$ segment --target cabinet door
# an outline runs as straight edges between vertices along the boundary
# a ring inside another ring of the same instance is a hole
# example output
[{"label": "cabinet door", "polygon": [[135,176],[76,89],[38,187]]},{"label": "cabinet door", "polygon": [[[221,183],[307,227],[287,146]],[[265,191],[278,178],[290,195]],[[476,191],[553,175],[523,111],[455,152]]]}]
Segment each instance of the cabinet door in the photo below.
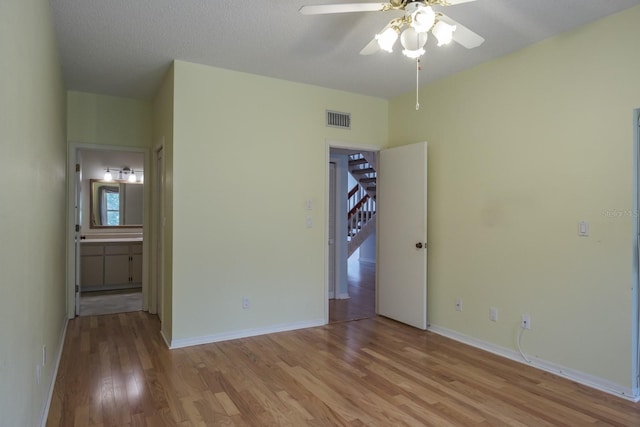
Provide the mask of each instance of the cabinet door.
[{"label": "cabinet door", "polygon": [[115,285],[130,284],[130,262],[129,245],[106,245],[104,261],[105,265],[105,277],[104,279],[105,285]]},{"label": "cabinet door", "polygon": [[104,261],[103,255],[104,251],[104,248],[102,244],[97,244],[82,242],[80,250],[80,285],[81,291],[90,291],[103,285]]},{"label": "cabinet door", "polygon": [[81,276],[80,281],[81,287],[81,291],[89,291],[93,287],[104,285],[103,284],[104,259],[102,254],[98,255],[87,255],[81,256]]},{"label": "cabinet door", "polygon": [[142,244],[136,244],[131,246],[131,275],[133,284],[141,284],[143,272],[142,271]]}]

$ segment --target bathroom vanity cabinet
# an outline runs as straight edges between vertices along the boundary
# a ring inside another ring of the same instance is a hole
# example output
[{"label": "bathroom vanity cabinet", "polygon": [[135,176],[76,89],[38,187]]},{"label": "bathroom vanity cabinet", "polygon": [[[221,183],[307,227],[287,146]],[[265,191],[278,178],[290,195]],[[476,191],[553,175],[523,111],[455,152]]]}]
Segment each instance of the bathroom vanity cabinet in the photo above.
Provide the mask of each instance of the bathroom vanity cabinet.
[{"label": "bathroom vanity cabinet", "polygon": [[81,291],[104,290],[120,289],[142,287],[142,241],[96,241],[86,240],[81,242]]}]

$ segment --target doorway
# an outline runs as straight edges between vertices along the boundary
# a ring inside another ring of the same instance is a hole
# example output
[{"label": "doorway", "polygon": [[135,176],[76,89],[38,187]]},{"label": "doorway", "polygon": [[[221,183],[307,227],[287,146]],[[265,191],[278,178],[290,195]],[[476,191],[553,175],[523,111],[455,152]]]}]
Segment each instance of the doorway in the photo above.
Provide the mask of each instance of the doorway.
[{"label": "doorway", "polygon": [[68,243],[69,267],[68,317],[107,314],[147,309],[147,280],[145,272],[147,263],[146,248],[148,192],[144,190],[145,167],[147,154],[146,149],[76,144],[69,144],[69,164],[76,166],[69,168],[69,193],[77,196],[69,198],[69,231]]},{"label": "doorway", "polygon": [[[380,158],[380,163],[375,160],[381,181],[376,182],[376,200],[377,204],[375,226],[376,233],[375,302],[375,313],[421,329],[427,329],[427,142],[417,143],[380,150],[372,149]],[[336,279],[340,278],[340,271],[347,272],[348,260],[343,238],[354,225],[360,226],[363,216],[356,216],[354,221],[342,228],[347,221],[336,220],[336,260],[329,259],[327,248],[327,272],[332,261],[336,262]],[[336,155],[340,150],[361,151],[338,143],[328,142],[326,158],[327,172],[327,194],[329,194],[329,161],[339,163]],[[335,207],[338,218],[349,211],[340,207],[346,198],[335,196]],[[325,315],[328,323],[331,319],[328,298],[326,298]],[[329,225],[325,234],[329,240]],[[328,279],[325,293],[328,297]],[[338,173],[336,181],[340,180]]]},{"label": "doorway", "polygon": [[[375,224],[375,167],[370,163],[365,161],[362,150],[345,148],[329,147],[329,177],[328,182],[329,198],[328,283],[328,319],[329,323],[357,320],[374,317],[376,313],[375,287],[376,255]],[[375,152],[367,151],[370,161],[375,156]]]}]

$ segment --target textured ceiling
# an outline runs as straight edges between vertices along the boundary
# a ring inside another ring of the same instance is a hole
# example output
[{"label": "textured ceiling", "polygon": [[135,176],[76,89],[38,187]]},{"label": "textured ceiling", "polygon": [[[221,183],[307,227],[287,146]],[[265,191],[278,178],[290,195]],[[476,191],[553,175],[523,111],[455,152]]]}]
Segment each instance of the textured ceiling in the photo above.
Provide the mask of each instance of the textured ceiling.
[{"label": "textured ceiling", "polygon": [[[415,82],[415,64],[398,52],[362,56],[358,53],[390,19],[398,15],[397,11],[304,16],[297,11],[304,4],[352,3],[358,0],[252,0],[50,0],[67,89],[134,98],[151,99],[171,61],[176,59],[386,98],[413,90]],[[476,49],[468,50],[454,43],[438,48],[429,41],[422,63],[421,82],[425,83],[452,74],[616,12],[640,4],[640,0],[478,0],[474,2],[439,9],[484,37],[486,42]]]}]

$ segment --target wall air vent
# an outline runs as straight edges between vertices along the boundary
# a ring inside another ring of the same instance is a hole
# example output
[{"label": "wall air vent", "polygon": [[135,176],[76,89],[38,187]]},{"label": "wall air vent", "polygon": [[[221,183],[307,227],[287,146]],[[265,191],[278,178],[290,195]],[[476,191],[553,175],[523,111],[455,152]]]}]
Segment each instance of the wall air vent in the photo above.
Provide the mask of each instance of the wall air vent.
[{"label": "wall air vent", "polygon": [[351,120],[350,113],[345,113],[328,110],[326,112],[326,124],[328,127],[332,127],[344,129],[351,129],[350,124]]}]

